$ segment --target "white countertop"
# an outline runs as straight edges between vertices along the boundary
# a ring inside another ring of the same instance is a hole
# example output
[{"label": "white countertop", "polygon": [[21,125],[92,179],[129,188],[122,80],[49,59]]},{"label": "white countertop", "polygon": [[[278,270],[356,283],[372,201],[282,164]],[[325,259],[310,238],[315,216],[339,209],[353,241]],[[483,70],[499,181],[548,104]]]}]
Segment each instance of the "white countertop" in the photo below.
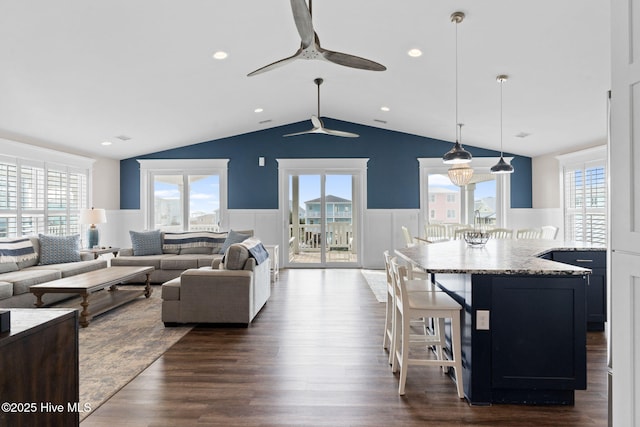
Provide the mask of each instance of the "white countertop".
[{"label": "white countertop", "polygon": [[569,265],[537,257],[554,250],[606,251],[605,247],[579,243],[537,239],[533,240],[524,240],[490,239],[483,248],[469,247],[463,240],[459,240],[421,245],[395,250],[396,255],[430,273],[495,274],[562,275],[582,275],[591,273],[590,269]]}]

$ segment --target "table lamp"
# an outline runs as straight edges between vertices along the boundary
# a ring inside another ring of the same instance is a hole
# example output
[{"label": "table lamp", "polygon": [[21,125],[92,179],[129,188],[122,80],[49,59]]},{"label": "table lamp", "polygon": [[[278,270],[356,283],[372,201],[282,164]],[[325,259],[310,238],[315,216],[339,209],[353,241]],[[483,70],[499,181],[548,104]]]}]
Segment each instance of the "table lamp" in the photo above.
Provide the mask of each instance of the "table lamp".
[{"label": "table lamp", "polygon": [[85,209],[81,210],[80,215],[80,224],[90,224],[87,234],[88,245],[87,248],[91,249],[99,245],[99,231],[94,224],[107,223],[105,209],[96,209],[92,207],[91,209]]}]

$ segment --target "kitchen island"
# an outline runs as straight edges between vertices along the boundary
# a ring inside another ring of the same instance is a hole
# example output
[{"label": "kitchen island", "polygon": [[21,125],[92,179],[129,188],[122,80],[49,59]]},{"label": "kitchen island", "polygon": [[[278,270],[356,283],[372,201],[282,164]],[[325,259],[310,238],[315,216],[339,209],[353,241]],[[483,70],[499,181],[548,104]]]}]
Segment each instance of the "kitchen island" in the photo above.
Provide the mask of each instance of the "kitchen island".
[{"label": "kitchen island", "polygon": [[[486,405],[494,403],[547,404],[574,404],[574,390],[586,389],[587,290],[591,268],[554,261],[554,254],[591,254],[599,256],[605,253],[605,248],[546,240],[491,240],[482,248],[468,247],[464,241],[458,240],[395,250],[398,257],[428,272],[435,283],[463,306],[462,323],[462,354],[465,396],[471,404]],[[577,261],[585,261],[581,255]]]}]

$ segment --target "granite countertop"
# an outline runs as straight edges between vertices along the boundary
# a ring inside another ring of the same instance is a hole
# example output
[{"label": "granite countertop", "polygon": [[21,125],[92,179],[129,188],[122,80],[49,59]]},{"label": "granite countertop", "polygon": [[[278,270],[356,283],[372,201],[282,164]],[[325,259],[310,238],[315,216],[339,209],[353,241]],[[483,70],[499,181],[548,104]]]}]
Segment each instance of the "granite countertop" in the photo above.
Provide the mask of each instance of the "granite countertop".
[{"label": "granite countertop", "polygon": [[463,240],[459,240],[415,246],[410,248],[395,249],[395,253],[401,258],[421,268],[430,273],[469,274],[579,275],[590,274],[592,270],[540,258],[538,257],[546,253],[557,250],[606,251],[606,247],[572,242],[565,242],[550,240],[512,240],[490,239],[483,248],[469,247]]}]

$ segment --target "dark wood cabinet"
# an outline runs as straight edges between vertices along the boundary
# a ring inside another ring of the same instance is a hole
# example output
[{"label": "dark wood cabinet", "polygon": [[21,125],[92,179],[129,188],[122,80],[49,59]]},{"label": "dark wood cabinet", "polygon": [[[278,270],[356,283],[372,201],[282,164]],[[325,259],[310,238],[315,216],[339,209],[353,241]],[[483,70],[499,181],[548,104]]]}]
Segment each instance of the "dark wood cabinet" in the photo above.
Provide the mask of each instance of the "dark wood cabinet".
[{"label": "dark wood cabinet", "polygon": [[606,251],[552,251],[552,260],[559,262],[591,269],[592,273],[588,278],[586,293],[587,307],[587,330],[592,331],[604,331],[605,323],[607,320],[607,292],[606,279],[607,275],[606,256]]},{"label": "dark wood cabinet", "polygon": [[79,425],[78,403],[79,399],[78,317],[77,310],[61,309],[11,309],[11,331],[0,334],[0,399],[3,405],[0,414],[0,426],[38,426],[63,427]]}]

